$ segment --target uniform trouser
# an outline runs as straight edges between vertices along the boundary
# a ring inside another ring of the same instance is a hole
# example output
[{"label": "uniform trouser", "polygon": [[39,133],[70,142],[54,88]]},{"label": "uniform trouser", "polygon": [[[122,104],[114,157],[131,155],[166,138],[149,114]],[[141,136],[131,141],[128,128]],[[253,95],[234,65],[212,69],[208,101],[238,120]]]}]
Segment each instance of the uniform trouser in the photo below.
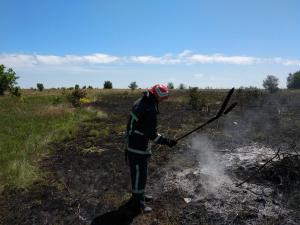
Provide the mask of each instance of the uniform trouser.
[{"label": "uniform trouser", "polygon": [[137,154],[129,152],[128,155],[129,164],[131,177],[131,181],[132,193],[133,199],[134,199],[140,204],[143,202],[144,198],[144,193],[146,185],[147,177],[148,156],[142,155]]}]

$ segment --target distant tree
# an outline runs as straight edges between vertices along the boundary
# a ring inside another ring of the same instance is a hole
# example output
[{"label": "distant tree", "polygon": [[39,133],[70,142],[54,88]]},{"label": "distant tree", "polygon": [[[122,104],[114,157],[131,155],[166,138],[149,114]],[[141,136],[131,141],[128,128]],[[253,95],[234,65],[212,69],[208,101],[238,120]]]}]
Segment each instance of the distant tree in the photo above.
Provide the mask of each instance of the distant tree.
[{"label": "distant tree", "polygon": [[77,83],[75,86],[75,90],[79,89],[80,87]]},{"label": "distant tree", "polygon": [[17,77],[15,72],[10,68],[9,67],[8,71],[2,63],[0,66],[0,95],[4,95],[4,92],[8,90],[11,91],[13,91],[14,87],[17,83],[16,80],[20,77]]},{"label": "distant tree", "polygon": [[93,87],[89,85],[88,88],[89,89],[93,89]]},{"label": "distant tree", "polygon": [[290,73],[287,79],[287,88],[290,89],[300,89],[300,71],[298,71],[294,73]]},{"label": "distant tree", "polygon": [[182,90],[186,89],[186,87],[182,82],[179,86],[179,89]]},{"label": "distant tree", "polygon": [[103,87],[105,89],[112,89],[112,82],[110,81],[105,81]]},{"label": "distant tree", "polygon": [[132,90],[134,90],[138,88],[138,86],[135,81],[133,83],[132,81],[128,87]]},{"label": "distant tree", "polygon": [[167,86],[168,86],[169,89],[174,89],[174,84],[171,82],[169,82]]},{"label": "distant tree", "polygon": [[44,87],[42,83],[37,83],[37,88],[39,91],[43,91],[44,89]]},{"label": "distant tree", "polygon": [[263,87],[267,90],[272,93],[277,91],[279,90],[278,85],[278,78],[276,78],[276,77],[272,75],[268,75],[266,79],[263,82]]},{"label": "distant tree", "polygon": [[85,84],[82,88],[82,89],[86,89],[86,88]]}]

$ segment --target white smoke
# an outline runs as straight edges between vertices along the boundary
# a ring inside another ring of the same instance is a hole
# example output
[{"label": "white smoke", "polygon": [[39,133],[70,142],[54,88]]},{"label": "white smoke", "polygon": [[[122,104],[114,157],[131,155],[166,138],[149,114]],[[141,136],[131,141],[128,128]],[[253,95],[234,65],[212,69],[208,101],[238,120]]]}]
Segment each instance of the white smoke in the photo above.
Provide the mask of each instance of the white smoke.
[{"label": "white smoke", "polygon": [[182,191],[186,197],[190,197],[194,200],[202,199],[212,195],[216,197],[223,194],[221,193],[225,186],[231,186],[232,182],[225,172],[225,165],[221,155],[219,155],[218,149],[214,147],[213,143],[206,135],[195,135],[187,141],[187,145],[183,146],[179,154],[174,155],[174,159],[170,161],[170,165],[167,166],[165,178],[163,182],[165,191],[173,189],[172,187]]},{"label": "white smoke", "polygon": [[200,181],[204,189],[208,192],[217,192],[222,185],[231,183],[230,179],[225,173],[225,166],[219,154],[214,146],[210,140],[206,136],[200,135],[196,135],[191,140],[191,151],[193,151],[197,157],[198,166],[195,172],[200,174]]}]

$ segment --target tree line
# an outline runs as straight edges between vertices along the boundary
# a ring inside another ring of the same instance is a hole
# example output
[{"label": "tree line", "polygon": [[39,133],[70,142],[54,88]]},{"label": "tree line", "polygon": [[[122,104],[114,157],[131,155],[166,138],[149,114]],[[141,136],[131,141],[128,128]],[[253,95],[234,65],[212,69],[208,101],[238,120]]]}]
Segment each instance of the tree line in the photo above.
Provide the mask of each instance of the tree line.
[{"label": "tree line", "polygon": [[[12,95],[19,96],[21,95],[19,86],[17,86],[17,79],[19,78],[16,74],[12,68],[7,69],[4,65],[0,64],[0,95],[4,95],[5,91],[9,91]],[[271,93],[275,92],[279,90],[278,83],[278,78],[273,75],[268,75],[263,81],[263,87]],[[287,89],[300,89],[300,70],[293,73],[289,73],[287,79]],[[103,89],[112,89],[113,87],[112,82],[107,80],[103,84]],[[135,80],[127,86],[132,90],[137,90],[138,86]],[[43,91],[45,86],[41,83],[37,83],[36,86],[39,91]],[[170,82],[167,85],[169,89],[175,89],[174,83]],[[182,90],[187,88],[182,82],[177,88]],[[93,89],[93,86],[83,86],[82,89]],[[77,91],[79,89],[79,85],[75,85],[75,88]],[[72,87],[68,89],[74,89]]]}]

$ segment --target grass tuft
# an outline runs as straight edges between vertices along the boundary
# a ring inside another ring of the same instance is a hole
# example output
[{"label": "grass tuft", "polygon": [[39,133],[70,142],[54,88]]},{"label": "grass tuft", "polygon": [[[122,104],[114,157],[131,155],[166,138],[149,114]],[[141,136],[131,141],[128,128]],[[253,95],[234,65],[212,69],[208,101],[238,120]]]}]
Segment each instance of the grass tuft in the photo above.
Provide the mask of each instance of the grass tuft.
[{"label": "grass tuft", "polygon": [[[81,108],[75,109],[68,104],[65,99],[60,96],[52,95],[23,95],[21,100],[10,96],[6,96],[0,97],[0,187],[0,192],[6,187],[20,187],[24,188],[31,184],[40,177],[40,172],[37,168],[38,161],[41,156],[49,152],[48,144],[53,141],[71,138],[76,131],[76,125],[81,121],[90,119],[95,116],[95,113]],[[62,99],[58,105],[56,99]]]}]

